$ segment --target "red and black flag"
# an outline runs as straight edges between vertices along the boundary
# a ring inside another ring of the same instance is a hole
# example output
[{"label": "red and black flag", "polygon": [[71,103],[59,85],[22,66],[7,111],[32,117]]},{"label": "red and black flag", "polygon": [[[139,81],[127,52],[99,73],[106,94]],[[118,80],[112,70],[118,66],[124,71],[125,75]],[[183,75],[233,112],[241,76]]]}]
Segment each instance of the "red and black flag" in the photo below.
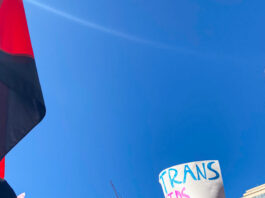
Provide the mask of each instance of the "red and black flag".
[{"label": "red and black flag", "polygon": [[22,0],[0,0],[0,160],[34,127],[43,119],[46,111],[38,76],[29,34],[24,8]]}]

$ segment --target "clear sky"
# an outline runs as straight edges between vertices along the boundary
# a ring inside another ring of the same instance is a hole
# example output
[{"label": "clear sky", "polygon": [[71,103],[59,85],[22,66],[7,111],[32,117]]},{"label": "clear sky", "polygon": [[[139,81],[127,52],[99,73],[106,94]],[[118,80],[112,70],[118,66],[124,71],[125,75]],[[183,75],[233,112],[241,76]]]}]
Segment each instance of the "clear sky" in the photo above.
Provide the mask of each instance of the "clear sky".
[{"label": "clear sky", "polygon": [[39,125],[7,155],[6,178],[18,193],[26,191],[28,198],[57,198],[88,197],[115,198],[109,182],[113,181],[122,198],[162,198],[163,194],[158,179],[159,172],[168,167],[185,162],[209,159],[216,159],[220,161],[227,198],[239,198],[245,190],[265,182],[264,154],[265,130],[265,56],[264,0],[249,1],[245,0],[169,0],[165,1],[121,0],[37,0],[25,0],[26,13],[39,74],[47,107],[47,114],[43,122]]}]

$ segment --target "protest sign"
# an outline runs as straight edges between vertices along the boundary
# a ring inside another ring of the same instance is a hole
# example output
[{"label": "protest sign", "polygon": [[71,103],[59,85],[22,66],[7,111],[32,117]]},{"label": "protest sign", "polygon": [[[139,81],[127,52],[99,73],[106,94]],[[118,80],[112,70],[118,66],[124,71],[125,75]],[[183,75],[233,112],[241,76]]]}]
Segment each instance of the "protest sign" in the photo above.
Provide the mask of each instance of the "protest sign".
[{"label": "protest sign", "polygon": [[202,161],[187,163],[179,165],[174,166],[170,168],[166,169],[160,173],[159,177],[159,181],[163,189],[164,194],[166,198],[225,198],[225,196],[222,177],[219,162],[215,160],[208,161]]}]

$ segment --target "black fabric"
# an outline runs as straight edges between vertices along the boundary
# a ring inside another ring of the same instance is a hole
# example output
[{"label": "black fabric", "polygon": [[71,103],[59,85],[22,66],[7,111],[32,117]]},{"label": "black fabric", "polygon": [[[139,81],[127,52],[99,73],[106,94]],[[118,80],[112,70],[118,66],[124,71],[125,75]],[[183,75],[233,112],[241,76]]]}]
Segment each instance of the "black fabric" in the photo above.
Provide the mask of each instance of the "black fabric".
[{"label": "black fabric", "polygon": [[10,186],[5,180],[0,179],[0,198],[15,198],[17,197],[14,191]]},{"label": "black fabric", "polygon": [[42,120],[45,115],[46,111],[38,76],[34,59],[28,56],[21,56],[11,55],[0,51],[0,97],[3,96],[0,100],[0,123],[4,123],[0,129],[0,160],[36,125]]}]

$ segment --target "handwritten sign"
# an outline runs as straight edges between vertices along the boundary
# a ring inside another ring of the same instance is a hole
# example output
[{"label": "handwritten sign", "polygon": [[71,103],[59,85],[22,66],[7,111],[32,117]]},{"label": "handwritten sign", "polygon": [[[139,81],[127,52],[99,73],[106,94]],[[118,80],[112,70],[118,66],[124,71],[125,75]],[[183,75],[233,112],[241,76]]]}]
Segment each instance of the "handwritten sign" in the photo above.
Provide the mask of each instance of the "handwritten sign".
[{"label": "handwritten sign", "polygon": [[215,160],[210,161],[205,161],[193,162],[179,165],[166,169],[160,173],[159,177],[159,181],[163,189],[164,194],[166,198],[225,198],[225,196],[222,177],[219,162]]}]

